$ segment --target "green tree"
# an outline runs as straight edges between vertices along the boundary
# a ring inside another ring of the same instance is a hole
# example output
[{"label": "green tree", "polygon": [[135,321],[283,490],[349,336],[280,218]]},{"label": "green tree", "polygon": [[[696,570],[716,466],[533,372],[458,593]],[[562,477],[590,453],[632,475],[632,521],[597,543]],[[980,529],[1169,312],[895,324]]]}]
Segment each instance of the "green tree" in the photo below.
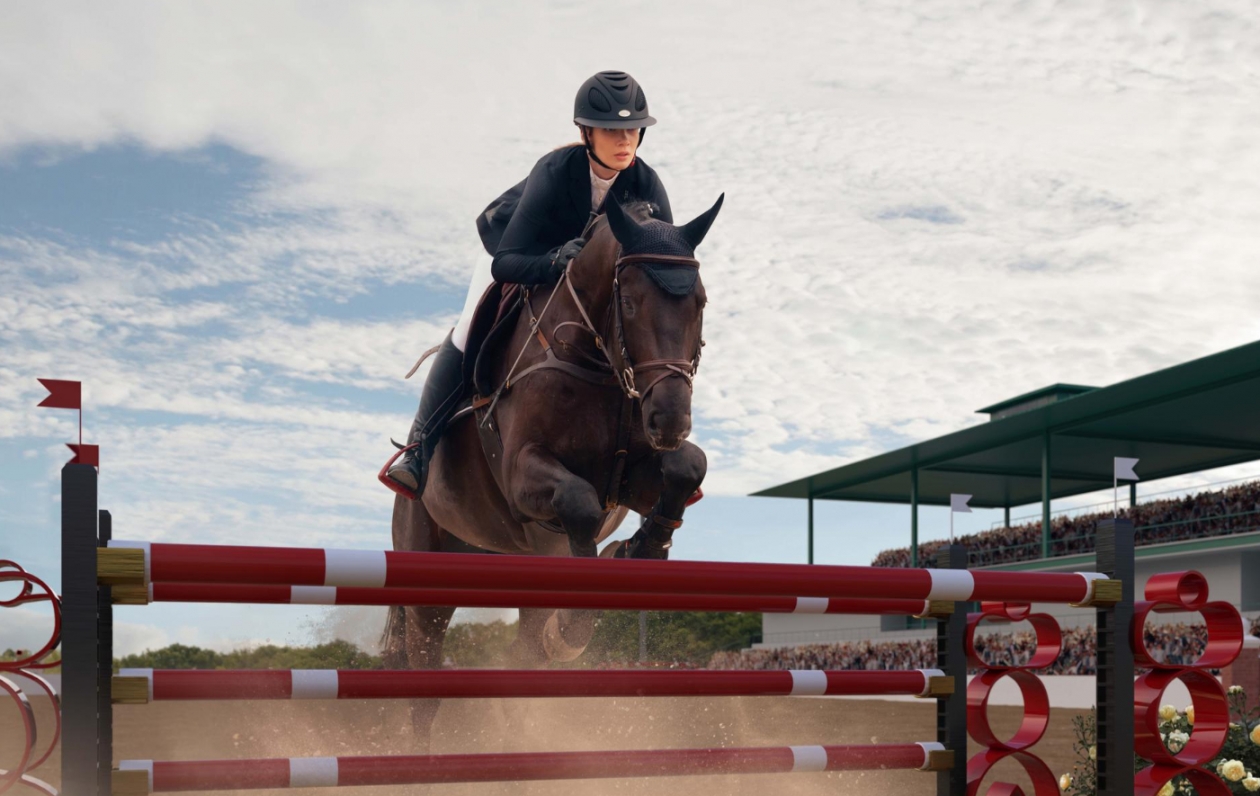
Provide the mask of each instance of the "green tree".
[{"label": "green tree", "polygon": [[[751,613],[667,612],[647,611],[646,649],[648,661],[671,663],[675,662],[704,666],[715,651],[749,646],[761,639],[761,615]],[[628,611],[607,611],[598,619],[594,636],[584,656],[578,660],[578,665],[591,665],[636,662],[639,656],[639,613]]]},{"label": "green tree", "polygon": [[463,668],[483,668],[503,666],[508,646],[515,639],[519,624],[515,622],[509,624],[499,620],[491,623],[461,623],[448,628],[443,648],[444,658],[450,658],[456,666]]}]

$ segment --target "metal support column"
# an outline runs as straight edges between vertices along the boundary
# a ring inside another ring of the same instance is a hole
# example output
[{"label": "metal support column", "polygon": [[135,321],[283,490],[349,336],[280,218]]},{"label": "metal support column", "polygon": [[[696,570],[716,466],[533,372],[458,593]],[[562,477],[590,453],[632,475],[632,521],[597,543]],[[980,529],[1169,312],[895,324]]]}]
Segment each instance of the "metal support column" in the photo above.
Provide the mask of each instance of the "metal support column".
[{"label": "metal support column", "polygon": [[1130,796],[1133,792],[1135,662],[1130,640],[1130,629],[1133,622],[1135,589],[1134,526],[1129,520],[1108,518],[1098,522],[1096,542],[1096,569],[1113,579],[1122,581],[1122,599],[1115,606],[1097,608],[1097,674],[1096,685],[1097,727],[1097,792],[1099,796]]},{"label": "metal support column", "polygon": [[1051,503],[1052,487],[1051,464],[1051,436],[1048,429],[1043,435],[1042,480],[1042,534],[1041,557],[1047,560],[1050,556],[1051,524]]},{"label": "metal support column", "polygon": [[[954,753],[954,764],[951,770],[937,772],[937,796],[961,796],[967,792],[967,662],[965,656],[964,642],[967,615],[962,604],[956,602],[954,612],[945,620],[937,620],[936,645],[937,660],[936,667],[954,679],[954,693],[946,698],[937,700],[937,741]],[[936,567],[942,569],[964,569],[968,566],[966,546],[954,544],[945,547],[936,553]]]},{"label": "metal support column", "polygon": [[1008,505],[1004,507],[1004,528],[1010,528],[1011,523],[1010,514],[1010,506]]},{"label": "metal support column", "polygon": [[[97,792],[102,795],[111,794],[111,772],[113,756],[112,709],[113,623],[111,586],[97,585],[97,699],[96,703],[99,756],[97,774]],[[112,516],[109,511],[100,510],[98,514],[99,522],[98,541],[99,547],[106,547],[112,536]]]},{"label": "metal support column", "polygon": [[918,533],[919,474],[917,466],[911,469],[911,530],[910,567],[919,568]]},{"label": "metal support column", "polygon": [[[1129,486],[1129,504],[1130,508],[1135,507],[1137,502],[1137,482],[1131,482]],[[1132,514],[1130,514],[1130,518],[1132,518]]]},{"label": "metal support column", "polygon": [[68,464],[62,468],[62,631],[61,638],[62,660],[61,693],[62,719],[61,753],[62,779],[61,792],[73,796],[108,796],[109,790],[100,790],[102,779],[107,782],[112,761],[99,733],[99,697],[98,648],[99,594],[97,583],[98,517],[96,469],[89,465]]},{"label": "metal support column", "polygon": [[815,562],[814,521],[814,500],[812,494],[808,499],[808,564],[814,564]]}]

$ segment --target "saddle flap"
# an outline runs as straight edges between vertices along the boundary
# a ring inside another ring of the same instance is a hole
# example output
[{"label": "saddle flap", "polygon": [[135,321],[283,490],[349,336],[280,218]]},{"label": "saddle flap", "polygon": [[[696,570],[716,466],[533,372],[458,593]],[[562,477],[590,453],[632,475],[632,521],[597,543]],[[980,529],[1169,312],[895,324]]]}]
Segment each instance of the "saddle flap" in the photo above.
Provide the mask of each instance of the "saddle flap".
[{"label": "saddle flap", "polygon": [[477,372],[477,365],[481,352],[485,347],[491,335],[505,316],[512,313],[513,305],[519,302],[521,293],[518,285],[494,282],[487,289],[480,300],[474,312],[465,349],[464,366],[464,379],[466,384],[471,384],[476,391],[478,385]]}]

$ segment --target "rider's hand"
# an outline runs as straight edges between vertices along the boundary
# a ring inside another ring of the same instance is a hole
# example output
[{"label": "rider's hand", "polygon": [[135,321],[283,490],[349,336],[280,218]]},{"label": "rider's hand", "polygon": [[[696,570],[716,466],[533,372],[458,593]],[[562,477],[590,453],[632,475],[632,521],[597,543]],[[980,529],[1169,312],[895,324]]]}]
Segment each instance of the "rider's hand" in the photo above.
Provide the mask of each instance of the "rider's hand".
[{"label": "rider's hand", "polygon": [[570,241],[561,246],[553,259],[553,276],[554,280],[558,281],[560,277],[565,271],[569,262],[578,255],[586,243],[586,239],[578,238]]}]

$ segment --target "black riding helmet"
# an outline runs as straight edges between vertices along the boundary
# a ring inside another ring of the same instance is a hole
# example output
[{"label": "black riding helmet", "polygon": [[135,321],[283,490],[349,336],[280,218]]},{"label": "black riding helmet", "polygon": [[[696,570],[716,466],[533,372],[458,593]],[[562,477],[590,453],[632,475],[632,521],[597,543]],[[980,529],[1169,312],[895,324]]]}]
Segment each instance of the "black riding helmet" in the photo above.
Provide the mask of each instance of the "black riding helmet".
[{"label": "black riding helmet", "polygon": [[[608,129],[640,129],[639,144],[645,136],[645,128],[655,124],[656,120],[649,114],[647,102],[643,91],[635,79],[626,73],[619,71],[603,71],[586,80],[579,89],[575,98],[574,123],[582,127],[600,127]],[[584,128],[583,138],[588,154],[598,163],[606,168],[612,168],[597,158],[589,137]]]}]

